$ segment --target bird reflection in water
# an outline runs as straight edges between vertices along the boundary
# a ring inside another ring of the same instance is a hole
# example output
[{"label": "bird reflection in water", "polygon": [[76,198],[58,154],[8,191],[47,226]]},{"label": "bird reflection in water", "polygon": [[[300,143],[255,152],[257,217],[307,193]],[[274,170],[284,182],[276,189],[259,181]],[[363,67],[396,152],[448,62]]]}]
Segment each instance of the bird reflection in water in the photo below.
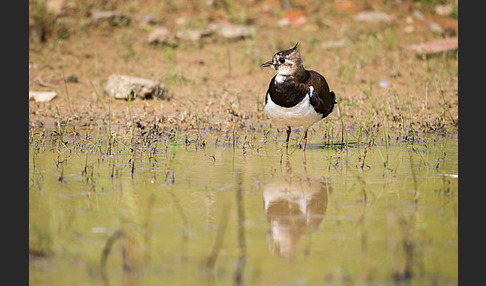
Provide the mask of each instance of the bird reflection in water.
[{"label": "bird reflection in water", "polygon": [[328,181],[323,178],[312,178],[306,175],[294,174],[289,170],[281,177],[264,186],[263,194],[264,204],[264,210],[271,228],[267,237],[268,246],[271,252],[290,260],[295,256],[300,237],[307,229],[315,230],[322,221],[326,212],[328,201],[328,193],[331,193],[331,188]]}]

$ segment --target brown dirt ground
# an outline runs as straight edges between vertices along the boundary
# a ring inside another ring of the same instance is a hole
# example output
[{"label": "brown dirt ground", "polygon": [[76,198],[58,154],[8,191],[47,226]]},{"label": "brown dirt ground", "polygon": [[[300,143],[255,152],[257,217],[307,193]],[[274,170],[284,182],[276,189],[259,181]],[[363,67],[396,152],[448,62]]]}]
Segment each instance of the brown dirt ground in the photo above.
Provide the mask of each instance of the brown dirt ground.
[{"label": "brown dirt ground", "polygon": [[[297,27],[280,27],[277,22],[286,14],[279,1],[245,1],[239,4],[207,6],[203,3],[191,5],[161,3],[147,0],[138,2],[124,1],[105,1],[105,7],[88,6],[94,8],[120,10],[132,19],[128,26],[115,27],[105,24],[90,24],[87,8],[74,8],[64,16],[59,16],[56,23],[65,23],[58,19],[70,19],[67,23],[51,27],[45,43],[31,38],[29,48],[29,90],[56,90],[59,96],[49,103],[29,102],[29,124],[31,130],[38,128],[55,128],[59,118],[67,120],[73,128],[93,128],[100,124],[107,126],[110,108],[112,115],[112,124],[123,128],[129,126],[130,116],[142,125],[154,122],[162,128],[226,130],[236,123],[239,127],[263,130],[271,126],[262,105],[268,84],[274,73],[272,69],[260,69],[259,64],[271,59],[272,55],[279,50],[290,48],[295,42],[301,41],[300,50],[306,68],[318,71],[326,77],[331,88],[336,93],[339,106],[326,120],[339,127],[342,118],[348,132],[355,130],[358,124],[381,125],[386,117],[394,128],[413,128],[418,131],[457,133],[458,111],[458,60],[456,52],[423,57],[416,56],[406,49],[407,45],[445,37],[431,31],[427,25],[432,21],[457,32],[457,19],[434,14],[432,9],[414,5],[425,14],[425,21],[413,17],[412,12],[398,5],[387,6],[380,1],[328,1],[321,5],[319,1],[294,1],[307,13],[308,23]],[[228,40],[212,37],[197,42],[185,41],[174,48],[148,46],[143,42],[155,26],[163,25],[173,30],[197,28],[219,20],[244,23],[255,27],[255,37],[239,40]],[[114,73],[130,75],[160,81],[168,88],[168,97],[164,99],[133,100],[129,110],[127,101],[110,99],[101,92],[109,76]],[[361,10],[380,9],[393,16],[392,23],[367,24],[355,22],[352,17]],[[325,43],[348,38],[352,44],[337,48],[325,49]],[[140,20],[147,14],[155,15],[157,25],[141,25]],[[70,32],[65,40],[55,36],[61,26]],[[78,83],[67,82],[64,87],[63,77],[71,75],[78,77]],[[378,86],[379,80],[385,80],[390,84],[386,89]],[[37,78],[56,87],[43,87],[38,84]],[[29,3],[31,14],[35,8]]]}]

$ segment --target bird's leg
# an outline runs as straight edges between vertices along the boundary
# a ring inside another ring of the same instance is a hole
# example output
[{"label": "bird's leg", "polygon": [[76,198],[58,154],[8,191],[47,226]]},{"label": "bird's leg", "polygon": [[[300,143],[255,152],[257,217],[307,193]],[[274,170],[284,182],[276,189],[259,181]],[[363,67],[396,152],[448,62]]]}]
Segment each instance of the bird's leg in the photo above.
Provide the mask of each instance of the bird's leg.
[{"label": "bird's leg", "polygon": [[287,130],[286,145],[287,150],[288,150],[289,142],[291,131],[291,127],[288,127]]},{"label": "bird's leg", "polygon": [[303,143],[303,151],[307,150],[306,149],[307,139],[307,134],[308,130],[306,127],[303,140],[302,145]]}]

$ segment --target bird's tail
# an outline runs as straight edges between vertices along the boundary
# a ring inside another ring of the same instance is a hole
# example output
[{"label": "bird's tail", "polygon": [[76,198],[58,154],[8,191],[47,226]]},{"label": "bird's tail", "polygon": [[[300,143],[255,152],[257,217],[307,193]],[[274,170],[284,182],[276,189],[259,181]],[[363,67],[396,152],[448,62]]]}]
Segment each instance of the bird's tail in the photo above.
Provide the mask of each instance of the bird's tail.
[{"label": "bird's tail", "polygon": [[337,102],[336,101],[335,93],[332,91],[330,92],[331,98],[331,106],[328,111],[324,114],[323,118],[330,114],[333,110],[334,106]]}]

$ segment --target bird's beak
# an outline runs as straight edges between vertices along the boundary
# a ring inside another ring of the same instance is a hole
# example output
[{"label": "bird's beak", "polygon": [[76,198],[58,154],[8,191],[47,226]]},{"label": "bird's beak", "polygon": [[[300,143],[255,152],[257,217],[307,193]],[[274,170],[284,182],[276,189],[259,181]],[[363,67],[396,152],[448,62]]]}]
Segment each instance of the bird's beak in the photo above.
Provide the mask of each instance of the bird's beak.
[{"label": "bird's beak", "polygon": [[268,62],[261,64],[260,67],[267,67],[272,66],[272,61],[268,61]]}]

